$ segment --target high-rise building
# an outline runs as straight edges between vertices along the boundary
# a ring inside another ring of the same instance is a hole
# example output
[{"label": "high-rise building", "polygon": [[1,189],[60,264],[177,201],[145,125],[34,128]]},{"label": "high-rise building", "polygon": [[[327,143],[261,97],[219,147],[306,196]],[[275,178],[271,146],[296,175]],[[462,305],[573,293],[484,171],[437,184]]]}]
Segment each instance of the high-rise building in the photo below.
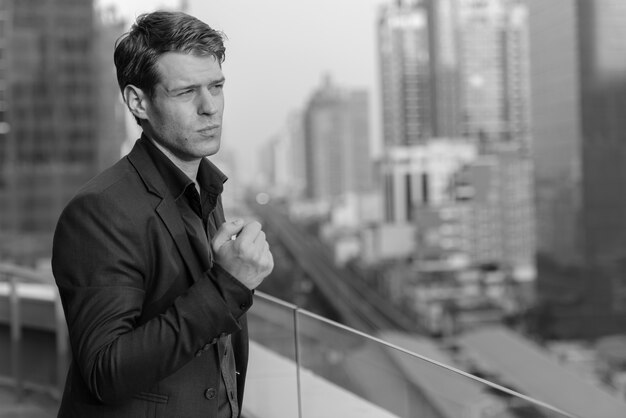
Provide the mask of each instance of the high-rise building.
[{"label": "high-rise building", "polygon": [[402,146],[415,145],[423,142],[434,135],[431,85],[430,80],[431,75],[430,42],[428,19],[428,13],[421,1],[399,1],[381,8],[378,24],[379,60],[380,66],[382,107],[383,146]]},{"label": "high-rise building", "polygon": [[[442,0],[437,2],[426,0],[399,0],[381,7],[378,19],[378,44],[381,87],[383,134],[383,154],[380,164],[381,184],[384,196],[385,216],[387,222],[414,222],[418,198],[416,192],[423,181],[413,175],[416,170],[425,171],[424,167],[416,168],[414,162],[409,169],[406,162],[415,161],[419,149],[431,149],[430,141],[434,138],[456,138],[461,132],[461,85],[455,0]],[[446,141],[442,141],[442,147],[446,148]]]},{"label": "high-rise building", "polygon": [[[9,61],[8,57],[10,49],[9,38],[12,22],[10,5],[6,2],[0,2],[0,231],[3,231],[3,235],[8,235],[12,228],[12,221],[14,218],[15,209],[12,203],[11,197],[13,188],[12,184],[13,172],[13,144],[9,142],[9,135],[10,127],[8,119],[8,115],[10,99],[9,96],[10,92],[8,80]],[[8,247],[8,242],[3,245]]]},{"label": "high-rise building", "polygon": [[458,8],[459,51],[463,77],[463,102],[461,107],[463,115],[463,130],[466,135],[477,137],[487,144],[515,141],[521,146],[527,147],[528,113],[528,96],[529,92],[527,66],[527,10],[520,0],[455,0]]},{"label": "high-rise building", "polygon": [[505,17],[505,58],[504,87],[507,93],[505,99],[505,119],[507,123],[507,130],[503,139],[519,147],[526,156],[530,145],[530,90],[529,57],[528,10],[525,0],[507,0],[507,13]]},{"label": "high-rise building", "polygon": [[531,172],[531,162],[524,156],[519,155],[516,149],[500,149],[498,153],[483,155],[474,161],[464,166],[456,175],[455,182],[457,205],[465,206],[467,216],[464,227],[468,232],[469,246],[466,251],[473,265],[495,265],[507,270],[516,277],[520,277],[534,271],[535,244],[534,239],[534,219],[533,206],[528,203],[532,201]]},{"label": "high-rise building", "polygon": [[580,0],[529,0],[529,8],[531,65],[532,129],[536,195],[538,252],[538,291],[545,302],[541,311],[544,319],[541,330],[546,334],[588,337],[623,331],[626,326],[626,184],[626,121],[624,114],[626,104],[626,3],[621,0],[588,1]]},{"label": "high-rise building", "polygon": [[306,184],[305,170],[306,160],[304,152],[303,124],[301,112],[292,112],[288,117],[285,125],[278,133],[273,136],[261,147],[259,155],[260,161],[260,173],[263,177],[258,179],[266,192],[271,192],[272,196],[278,197],[301,198]]},{"label": "high-rise building", "polygon": [[369,106],[367,92],[360,90],[350,90],[338,87],[331,82],[330,78],[326,77],[322,85],[313,94],[304,111],[304,132],[306,167],[306,181],[305,194],[309,199],[329,201],[348,192],[360,193],[371,190],[372,166],[370,153],[369,118]]},{"label": "high-rise building", "polygon": [[444,138],[457,137],[463,132],[462,115],[462,81],[460,49],[461,45],[458,34],[458,8],[455,0],[430,0],[424,3],[428,14],[430,81],[430,103],[433,131],[434,136]]},{"label": "high-rise building", "polygon": [[528,279],[535,279],[535,253],[536,249],[535,216],[533,188],[532,161],[524,154],[520,155],[515,144],[511,144],[513,149],[501,149],[496,153],[497,164],[493,174],[497,181],[497,192],[499,196],[499,208],[500,222],[502,226],[502,256],[501,265],[512,269],[513,276]]},{"label": "high-rise building", "polygon": [[381,8],[378,23],[378,41],[382,97],[384,145],[392,146],[417,144],[435,137],[457,137],[462,135],[480,138],[484,144],[515,143],[522,149],[527,149],[529,116],[528,35],[527,8],[523,0],[399,0]]},{"label": "high-rise building", "polygon": [[[112,59],[115,43],[119,36],[126,31],[128,26],[127,22],[118,16],[115,8],[97,11],[95,21],[94,54],[96,84],[94,88],[96,92],[92,98],[96,103],[97,107],[96,111],[97,115],[95,128],[96,142],[96,151],[97,171],[101,171],[109,166],[122,157],[122,145],[131,135],[127,127],[128,123],[136,123],[124,103],[117,81],[116,71]],[[136,135],[130,139],[137,139]]]},{"label": "high-rise building", "polygon": [[[0,43],[3,53],[0,59],[0,88],[2,92],[0,115],[0,255],[26,262],[49,256],[53,229],[62,208],[79,187],[97,172],[102,165],[99,140],[105,136],[101,130],[112,131],[111,124],[112,116],[109,89],[114,92],[116,88],[112,64],[107,68],[107,77],[112,77],[111,82],[103,85],[104,79],[97,47],[99,41],[93,2],[69,0],[0,1]],[[112,47],[105,52],[111,62]],[[114,103],[120,104],[117,96]]]},{"label": "high-rise building", "polygon": [[[491,173],[488,178],[496,178],[494,173],[526,177],[508,177],[507,189],[497,189],[496,196],[512,195],[502,203],[515,202],[511,210],[495,203],[481,206],[478,201],[473,201],[472,211],[458,212],[472,214],[477,244],[471,248],[473,262],[480,262],[490,258],[502,263],[519,265],[517,254],[527,265],[533,246],[531,162],[527,154],[529,138],[528,22],[526,5],[520,0],[422,0],[418,1],[398,1],[381,9],[378,23],[382,94],[384,147],[381,165],[387,222],[411,222],[418,218],[416,211],[425,209],[415,203],[415,180],[408,176],[403,187],[390,174],[405,170],[403,161],[411,160],[414,153],[412,146],[463,136],[479,145],[479,153],[493,156],[494,164],[471,169],[475,172]],[[505,158],[512,164],[508,172],[501,162]],[[502,224],[510,221],[520,221],[514,225]]]},{"label": "high-rise building", "polygon": [[383,107],[383,127],[384,143],[390,145],[411,145],[436,137],[474,136],[491,143],[516,141],[520,146],[527,147],[528,127],[527,10],[523,0],[399,0],[381,8],[378,24],[378,35]]},{"label": "high-rise building", "polygon": [[378,23],[378,38],[383,118],[384,146],[413,145],[437,137],[471,136],[480,139],[486,152],[499,143],[513,143],[526,152],[529,140],[528,12],[523,0],[400,0],[381,8]]}]

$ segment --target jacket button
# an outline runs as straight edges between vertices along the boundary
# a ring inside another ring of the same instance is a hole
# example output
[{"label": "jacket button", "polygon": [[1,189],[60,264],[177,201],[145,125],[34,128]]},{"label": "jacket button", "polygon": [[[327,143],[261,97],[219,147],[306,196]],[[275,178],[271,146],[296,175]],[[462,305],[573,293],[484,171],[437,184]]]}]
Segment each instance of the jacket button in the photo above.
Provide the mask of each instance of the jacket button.
[{"label": "jacket button", "polygon": [[215,398],[216,396],[216,389],[212,388],[210,388],[205,391],[205,395],[204,393],[206,399],[211,400]]},{"label": "jacket button", "polygon": [[206,344],[203,346],[203,350],[205,351],[209,349],[210,349],[211,345],[210,344]]},{"label": "jacket button", "polygon": [[198,350],[195,354],[196,357],[200,357],[202,355],[202,351],[200,350]]}]

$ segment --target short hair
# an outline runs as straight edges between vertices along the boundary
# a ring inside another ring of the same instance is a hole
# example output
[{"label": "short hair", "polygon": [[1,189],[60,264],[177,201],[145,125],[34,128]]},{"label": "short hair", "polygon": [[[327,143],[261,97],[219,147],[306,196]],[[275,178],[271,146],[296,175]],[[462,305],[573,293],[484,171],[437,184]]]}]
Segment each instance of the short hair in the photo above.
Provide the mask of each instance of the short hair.
[{"label": "short hair", "polygon": [[115,43],[114,59],[119,87],[123,94],[125,87],[130,84],[139,88],[153,98],[155,86],[160,80],[160,75],[156,66],[158,58],[166,52],[182,52],[202,56],[214,56],[221,65],[225,59],[224,34],[211,28],[210,26],[196,18],[182,12],[156,11],[138,16],[130,31],[122,35]]}]

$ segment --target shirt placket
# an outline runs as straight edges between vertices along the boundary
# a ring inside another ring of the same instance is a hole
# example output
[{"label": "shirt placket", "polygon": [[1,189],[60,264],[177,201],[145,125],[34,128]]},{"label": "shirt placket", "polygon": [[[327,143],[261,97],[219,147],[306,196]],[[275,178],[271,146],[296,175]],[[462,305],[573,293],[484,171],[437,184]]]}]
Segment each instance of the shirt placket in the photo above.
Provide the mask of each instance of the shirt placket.
[{"label": "shirt placket", "polygon": [[[218,353],[222,354],[219,363],[224,391],[220,392],[225,395],[231,410],[231,418],[235,418],[239,417],[239,407],[237,399],[236,367],[232,345],[231,336],[227,335],[219,338],[218,342],[219,346]],[[211,264],[213,263],[213,251],[210,243],[212,238],[217,232],[217,226],[213,214],[202,212],[202,219],[207,221],[203,222],[209,245],[209,253]],[[197,201],[202,211],[204,210],[209,211],[208,204],[209,198],[205,196],[203,201],[200,200],[200,196],[196,193]]]},{"label": "shirt placket", "polygon": [[222,350],[219,350],[223,353],[220,366],[221,368],[222,378],[226,392],[227,398],[231,408],[231,414],[232,418],[237,418],[239,415],[239,409],[237,399],[237,385],[234,372],[235,368],[234,354],[232,349],[231,336],[229,335],[221,338],[219,342],[222,346]]}]

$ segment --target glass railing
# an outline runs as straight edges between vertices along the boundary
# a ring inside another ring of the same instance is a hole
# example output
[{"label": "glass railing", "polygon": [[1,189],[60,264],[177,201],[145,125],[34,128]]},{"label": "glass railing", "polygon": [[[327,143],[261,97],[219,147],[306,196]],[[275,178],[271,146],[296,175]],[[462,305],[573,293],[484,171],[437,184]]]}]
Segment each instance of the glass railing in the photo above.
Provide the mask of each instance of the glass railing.
[{"label": "glass railing", "polygon": [[[275,418],[354,417],[487,418],[564,417],[623,418],[626,404],[613,405],[613,399],[598,397],[595,390],[588,390],[594,413],[583,412],[566,407],[571,404],[548,403],[456,368],[458,360],[451,357],[430,339],[396,332],[382,332],[374,336],[357,331],[257,291],[254,304],[248,315],[250,338],[250,357],[243,411],[246,418]],[[0,300],[0,315],[5,332],[2,343],[10,355],[4,357],[0,380],[14,382],[16,393],[19,397],[25,388],[46,388],[58,398],[67,363],[67,336],[54,285],[39,278],[36,273],[0,265]],[[30,363],[46,362],[45,380],[30,374]],[[35,317],[49,317],[49,322],[35,322]],[[32,346],[49,354],[45,358],[33,350]]]},{"label": "glass railing", "polygon": [[0,352],[6,353],[0,356],[0,384],[13,386],[15,393],[15,397],[18,402],[28,402],[27,394],[34,392],[47,394],[54,399],[60,399],[70,359],[70,351],[66,325],[59,296],[51,274],[0,262]]},{"label": "glass railing", "polygon": [[[553,406],[459,370],[439,361],[445,357],[429,339],[388,332],[376,337],[359,332],[258,292],[249,316],[251,342],[250,363],[243,411],[250,417],[294,418],[329,417],[439,417],[444,418],[475,417],[480,418],[499,417],[577,417]],[[427,351],[432,357],[412,352],[383,338]]]}]

